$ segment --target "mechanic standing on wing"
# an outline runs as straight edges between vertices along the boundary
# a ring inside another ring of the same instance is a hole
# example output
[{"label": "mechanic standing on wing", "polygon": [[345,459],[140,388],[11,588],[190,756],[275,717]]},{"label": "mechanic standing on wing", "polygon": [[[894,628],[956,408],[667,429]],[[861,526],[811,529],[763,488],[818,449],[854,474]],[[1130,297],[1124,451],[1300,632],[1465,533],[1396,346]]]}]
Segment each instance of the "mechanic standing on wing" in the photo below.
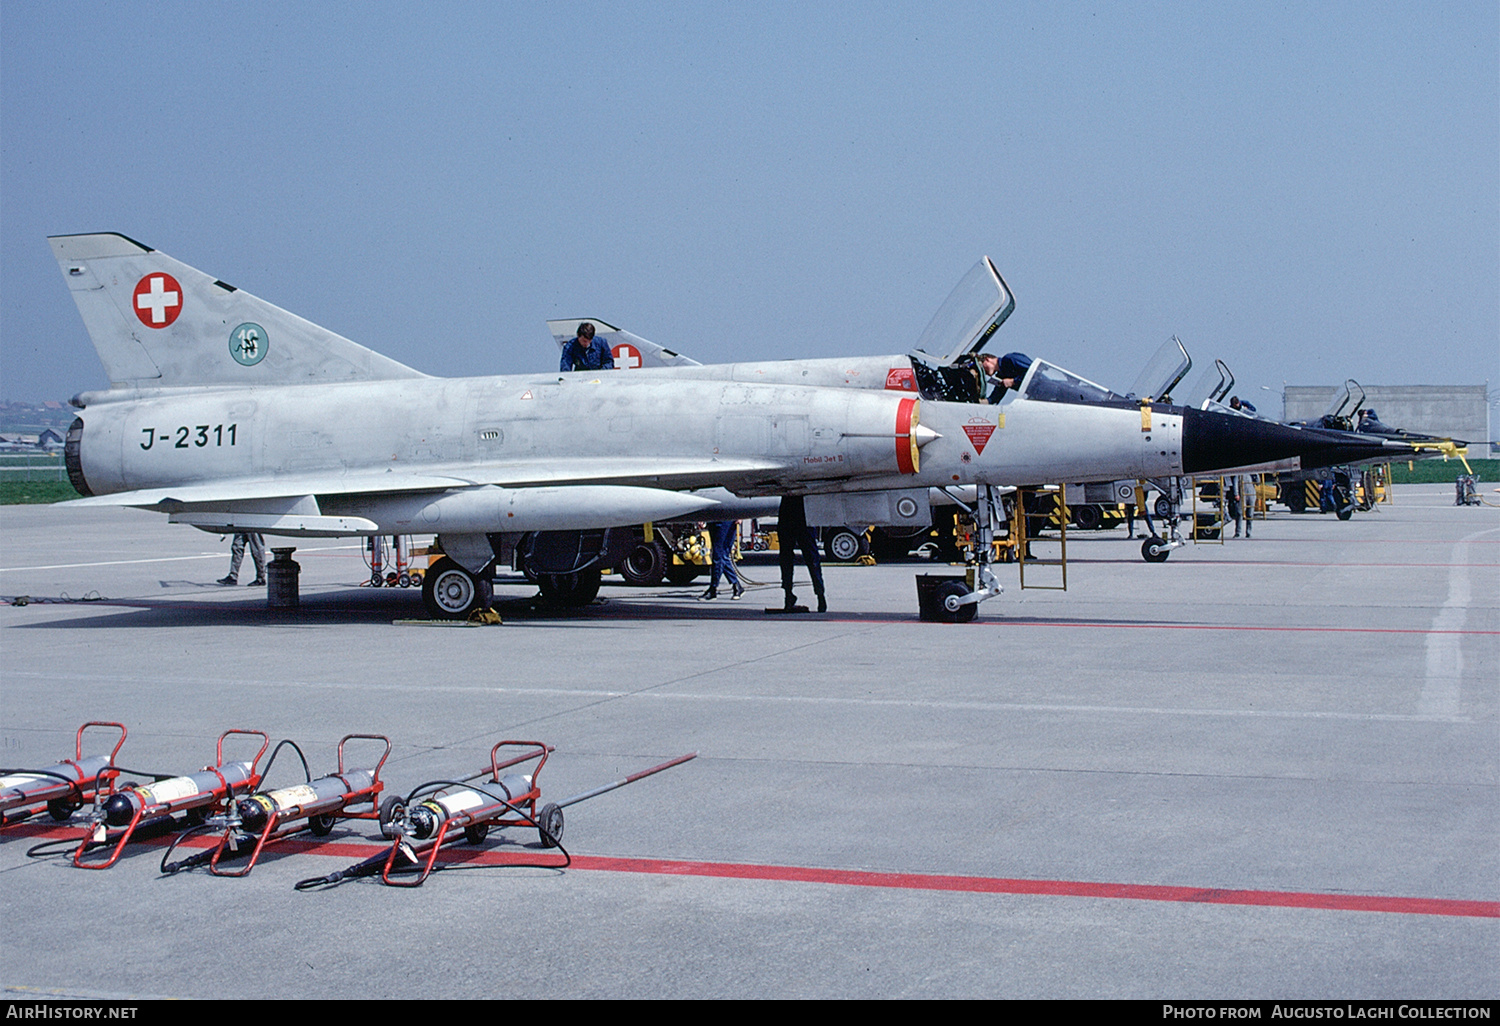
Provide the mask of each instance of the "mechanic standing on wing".
[{"label": "mechanic standing on wing", "polygon": [[235,586],[247,543],[250,548],[252,560],[256,568],[256,576],[249,586],[263,586],[267,584],[265,572],[265,553],[263,536],[257,533],[236,533],[233,537],[231,552],[231,566],[227,576],[215,582],[225,586]]},{"label": "mechanic standing on wing", "polygon": [[782,497],[779,508],[777,530],[779,542],[779,560],[783,589],[785,593],[785,612],[797,611],[793,583],[795,563],[795,549],[800,547],[811,576],[817,599],[818,613],[827,612],[827,605],[816,536],[807,523],[804,499],[799,494]]},{"label": "mechanic standing on wing", "polygon": [[563,346],[559,368],[563,372],[606,369],[610,370],[614,369],[614,361],[610,347],[601,339],[595,339],[596,331],[594,324],[584,321],[579,326],[577,336]]},{"label": "mechanic standing on wing", "polygon": [[705,601],[717,598],[719,582],[722,574],[732,586],[732,599],[740,599],[745,591],[733,560],[733,551],[737,521],[719,521],[708,523],[707,528],[711,536],[712,558],[711,583],[707,590],[699,597]]}]

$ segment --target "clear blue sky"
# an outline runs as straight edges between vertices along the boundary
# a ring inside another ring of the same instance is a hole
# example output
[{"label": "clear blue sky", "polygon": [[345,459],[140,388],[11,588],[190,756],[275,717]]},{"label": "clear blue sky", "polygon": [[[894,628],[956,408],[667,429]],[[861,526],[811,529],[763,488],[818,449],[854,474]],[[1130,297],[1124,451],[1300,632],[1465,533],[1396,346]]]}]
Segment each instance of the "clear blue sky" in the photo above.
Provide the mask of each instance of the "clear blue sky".
[{"label": "clear blue sky", "polygon": [[428,373],[463,376],[554,368],[547,317],[597,316],[708,362],[905,351],[973,260],[990,254],[1017,294],[1018,309],[993,346],[1031,351],[1113,387],[1126,387],[1159,343],[1178,333],[1201,363],[1226,359],[1248,396],[1289,383],[1483,383],[1500,388],[1500,10],[1495,3],[995,3],[963,4],[82,3],[6,1],[0,12],[0,393],[7,399],[62,398],[106,383],[44,237],[53,234],[117,230]]}]

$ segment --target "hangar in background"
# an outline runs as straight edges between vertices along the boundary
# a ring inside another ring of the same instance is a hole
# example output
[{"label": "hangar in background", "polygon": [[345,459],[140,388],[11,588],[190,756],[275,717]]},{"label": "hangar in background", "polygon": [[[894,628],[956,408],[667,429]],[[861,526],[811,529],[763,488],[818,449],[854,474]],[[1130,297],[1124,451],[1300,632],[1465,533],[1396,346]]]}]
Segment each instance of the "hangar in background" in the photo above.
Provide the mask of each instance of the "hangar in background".
[{"label": "hangar in background", "polygon": [[[1467,440],[1470,444],[1470,457],[1481,458],[1489,456],[1489,447],[1485,443],[1494,437],[1491,431],[1487,384],[1467,385],[1371,385],[1360,382],[1366,397],[1362,408],[1375,410],[1383,424],[1409,431]],[[1309,386],[1286,385],[1284,391],[1285,419],[1289,421],[1315,420],[1326,412],[1343,385]]]}]

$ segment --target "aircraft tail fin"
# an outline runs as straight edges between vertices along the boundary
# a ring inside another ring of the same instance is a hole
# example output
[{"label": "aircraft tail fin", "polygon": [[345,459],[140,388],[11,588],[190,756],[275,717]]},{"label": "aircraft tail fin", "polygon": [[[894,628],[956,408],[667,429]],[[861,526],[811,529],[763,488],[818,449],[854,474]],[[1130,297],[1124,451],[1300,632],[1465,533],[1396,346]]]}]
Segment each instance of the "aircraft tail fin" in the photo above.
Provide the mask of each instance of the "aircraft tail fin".
[{"label": "aircraft tail fin", "polygon": [[611,349],[617,369],[700,366],[700,363],[596,318],[574,318],[547,321],[548,328],[559,348],[576,336],[580,325],[586,321],[595,325],[597,336],[604,339]]},{"label": "aircraft tail fin", "polygon": [[117,233],[54,236],[48,239],[113,388],[247,384],[276,385],[413,378],[425,375]]}]

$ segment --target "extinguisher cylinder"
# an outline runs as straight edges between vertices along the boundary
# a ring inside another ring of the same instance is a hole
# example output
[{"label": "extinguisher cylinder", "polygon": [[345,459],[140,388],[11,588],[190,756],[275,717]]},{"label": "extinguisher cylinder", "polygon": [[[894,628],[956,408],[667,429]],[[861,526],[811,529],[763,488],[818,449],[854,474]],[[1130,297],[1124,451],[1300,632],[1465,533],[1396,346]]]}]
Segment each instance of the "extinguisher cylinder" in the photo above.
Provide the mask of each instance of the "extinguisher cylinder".
[{"label": "extinguisher cylinder", "polygon": [[74,791],[76,785],[91,783],[111,764],[111,756],[95,756],[72,762],[56,764],[36,771],[24,772],[0,777],[0,811],[64,796]]},{"label": "extinguisher cylinder", "polygon": [[128,825],[140,809],[152,814],[196,807],[212,803],[252,779],[253,768],[250,762],[234,762],[187,776],[172,778],[124,790],[112,796],[105,804],[105,822],[115,827]]},{"label": "extinguisher cylinder", "polygon": [[502,816],[510,809],[506,801],[513,802],[531,791],[531,777],[512,773],[500,781],[487,783],[484,791],[464,788],[423,802],[407,812],[408,833],[413,839],[423,840],[437,836],[448,821],[462,816],[465,824],[479,823]]},{"label": "extinguisher cylinder", "polygon": [[272,813],[284,818],[295,809],[295,818],[304,818],[342,809],[348,794],[369,789],[373,784],[374,770],[354,770],[341,775],[326,776],[307,783],[256,794],[237,803],[237,809],[244,828],[255,832],[264,828]]}]

